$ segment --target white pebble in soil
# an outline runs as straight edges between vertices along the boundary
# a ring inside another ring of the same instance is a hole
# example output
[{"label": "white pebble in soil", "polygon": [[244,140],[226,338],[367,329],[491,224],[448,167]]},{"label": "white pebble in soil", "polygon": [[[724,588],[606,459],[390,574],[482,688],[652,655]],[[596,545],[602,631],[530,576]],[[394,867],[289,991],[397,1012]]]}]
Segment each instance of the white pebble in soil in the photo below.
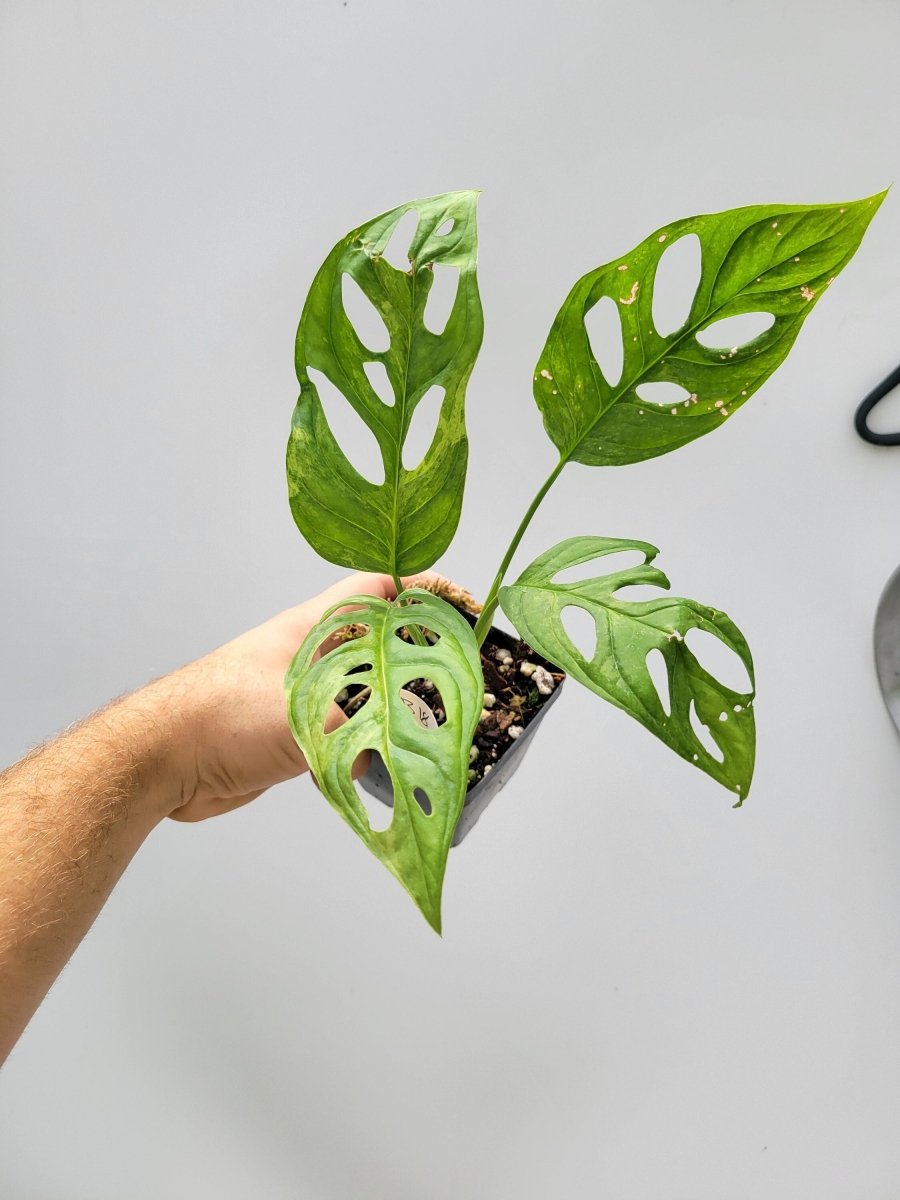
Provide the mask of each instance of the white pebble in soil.
[{"label": "white pebble in soil", "polygon": [[519,666],[519,673],[526,678],[532,677],[536,669],[536,665],[530,662],[526,661]]},{"label": "white pebble in soil", "polygon": [[513,656],[509,650],[501,647],[495,650],[495,659],[500,663],[511,664],[513,661]]},{"label": "white pebble in soil", "polygon": [[551,694],[555,688],[555,682],[550,672],[541,666],[537,666],[533,674],[532,678],[540,694],[546,696]]},{"label": "white pebble in soil", "polygon": [[507,730],[508,735],[511,740],[516,740],[524,731],[524,727],[517,725],[511,725]]},{"label": "white pebble in soil", "polygon": [[491,764],[487,764],[484,768],[483,775],[485,776],[492,771],[493,767]]},{"label": "white pebble in soil", "polygon": [[477,745],[472,745],[469,752],[469,762],[472,763],[478,759],[479,755],[479,749]]},{"label": "white pebble in soil", "polygon": [[496,702],[496,696],[489,692],[484,693],[483,708],[488,709],[493,708]]}]

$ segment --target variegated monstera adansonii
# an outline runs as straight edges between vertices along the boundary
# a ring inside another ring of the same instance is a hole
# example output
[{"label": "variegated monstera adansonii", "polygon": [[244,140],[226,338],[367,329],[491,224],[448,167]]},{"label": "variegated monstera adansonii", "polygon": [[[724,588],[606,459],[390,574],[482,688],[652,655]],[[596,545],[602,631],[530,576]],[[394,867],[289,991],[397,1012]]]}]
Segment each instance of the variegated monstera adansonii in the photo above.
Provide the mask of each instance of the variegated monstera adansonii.
[{"label": "variegated monstera adansonii", "polygon": [[[581,277],[561,306],[533,372],[534,397],[559,457],[511,540],[474,629],[448,602],[401,581],[431,566],[449,546],[459,521],[467,463],[465,392],[481,344],[484,320],[477,286],[476,192],[455,192],[403,205],[355,229],[335,246],[316,275],[304,307],[295,343],[299,391],[286,456],[291,511],[303,535],[322,557],[343,567],[387,573],[397,582],[396,602],[362,596],[323,616],[300,648],[285,678],[291,727],[325,797],[406,888],[436,931],[441,928],[441,893],[450,843],[466,797],[468,756],[485,693],[479,651],[499,604],[525,642],[598,695],[628,713],[682,757],[724,785],[741,804],[751,784],[755,747],[753,664],[747,643],[734,623],[716,607],[667,595],[668,579],[653,563],[658,551],[644,542],[585,533],[549,548],[508,585],[504,578],[526,527],[565,464],[625,465],[667,453],[721,427],[755,394],[788,354],[802,324],[855,252],[884,195],[838,205],[749,207],[676,221],[659,229],[629,252]],[[654,320],[654,289],[662,257],[688,235],[700,242],[699,282],[679,328],[663,332]],[[369,478],[351,463],[329,423],[320,390],[327,387],[356,413],[376,442],[383,468]],[[394,803],[389,827],[375,831],[353,783],[353,764],[372,749],[380,753],[393,784]],[[592,348],[585,317],[601,301],[614,303],[621,326],[621,370],[604,373]],[[687,641],[694,629],[714,637],[742,662],[750,690],[728,688],[700,663]],[[441,402],[434,435],[420,462],[407,467],[402,454],[418,405],[436,388]],[[406,683],[430,679],[441,696],[447,719],[437,730],[419,725],[400,695]],[[425,318],[436,270],[456,272],[456,296],[440,331]],[[348,680],[367,689],[367,702],[336,730],[325,732],[329,709]],[[718,345],[720,323],[748,313],[766,314],[767,329],[736,345]],[[357,328],[345,305],[348,287],[358,289],[380,319],[380,339]],[[562,614],[571,606],[586,611],[594,627],[594,649],[585,654],[565,631]],[[405,269],[391,263],[385,252],[406,214],[414,215]],[[623,550],[637,551],[640,565],[604,571],[604,558]],[[583,563],[596,563],[596,574],[564,583],[561,572]],[[656,598],[631,600],[624,588],[650,584],[660,590]],[[662,656],[666,686],[656,686],[649,665],[651,654]],[[341,637],[352,620],[356,637]],[[375,386],[378,371],[390,391]]]}]

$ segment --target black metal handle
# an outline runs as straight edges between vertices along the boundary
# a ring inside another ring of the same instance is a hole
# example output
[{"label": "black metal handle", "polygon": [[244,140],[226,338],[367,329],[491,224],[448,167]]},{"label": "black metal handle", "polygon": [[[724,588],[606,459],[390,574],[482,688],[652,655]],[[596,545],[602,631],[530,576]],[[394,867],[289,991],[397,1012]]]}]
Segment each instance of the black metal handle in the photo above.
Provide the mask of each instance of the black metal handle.
[{"label": "black metal handle", "polygon": [[900,445],[900,432],[884,434],[878,433],[870,429],[867,423],[868,416],[877,403],[896,387],[900,382],[900,365],[894,371],[866,396],[857,409],[855,416],[855,428],[860,437],[870,443],[877,445]]}]

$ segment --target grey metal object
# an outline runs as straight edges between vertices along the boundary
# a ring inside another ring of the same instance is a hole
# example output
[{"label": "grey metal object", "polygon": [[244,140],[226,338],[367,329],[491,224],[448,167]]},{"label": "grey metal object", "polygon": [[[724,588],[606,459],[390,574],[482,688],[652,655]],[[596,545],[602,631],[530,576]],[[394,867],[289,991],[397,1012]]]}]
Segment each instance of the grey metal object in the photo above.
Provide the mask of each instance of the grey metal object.
[{"label": "grey metal object", "polygon": [[[508,748],[490,772],[468,791],[463,809],[452,842],[453,847],[459,845],[474,826],[486,808],[518,769],[533,738],[546,713],[557,699],[566,680],[562,679],[521,735]],[[369,769],[358,781],[364,790],[388,806],[393,806],[393,784],[383,760],[377,751],[372,751]],[[516,640],[501,630],[492,629],[489,636],[492,643],[512,647]]]},{"label": "grey metal object", "polygon": [[878,603],[874,625],[874,649],[876,669],[884,700],[893,721],[900,731],[900,567],[898,567],[886,584]]}]

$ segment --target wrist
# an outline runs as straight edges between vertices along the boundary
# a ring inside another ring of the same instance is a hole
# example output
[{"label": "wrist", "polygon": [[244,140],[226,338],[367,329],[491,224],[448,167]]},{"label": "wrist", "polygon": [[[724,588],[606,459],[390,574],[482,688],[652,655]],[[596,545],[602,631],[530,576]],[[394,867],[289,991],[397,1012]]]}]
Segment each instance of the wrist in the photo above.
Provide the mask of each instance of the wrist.
[{"label": "wrist", "polygon": [[117,737],[130,747],[136,785],[133,790],[134,816],[154,826],[190,799],[196,788],[196,760],[192,730],[192,712],[188,701],[189,691],[180,671],[154,681],[120,701],[107,712],[108,719],[118,725]]}]

